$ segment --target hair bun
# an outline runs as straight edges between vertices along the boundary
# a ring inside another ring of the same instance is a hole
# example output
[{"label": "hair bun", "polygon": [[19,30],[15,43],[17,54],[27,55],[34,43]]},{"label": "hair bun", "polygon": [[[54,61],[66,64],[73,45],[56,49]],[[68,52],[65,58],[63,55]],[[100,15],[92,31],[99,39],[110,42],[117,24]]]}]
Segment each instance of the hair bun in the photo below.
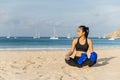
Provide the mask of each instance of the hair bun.
[{"label": "hair bun", "polygon": [[89,30],[89,27],[85,27],[86,30]]},{"label": "hair bun", "polygon": [[89,30],[89,27],[86,28]]}]

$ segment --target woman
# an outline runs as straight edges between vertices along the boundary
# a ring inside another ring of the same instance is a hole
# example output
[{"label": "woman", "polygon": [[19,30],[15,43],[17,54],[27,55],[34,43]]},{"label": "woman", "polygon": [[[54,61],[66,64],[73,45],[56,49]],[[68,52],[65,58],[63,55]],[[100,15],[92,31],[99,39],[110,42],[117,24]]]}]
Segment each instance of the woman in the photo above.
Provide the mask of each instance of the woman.
[{"label": "woman", "polygon": [[[85,66],[89,66],[90,67],[94,65],[96,63],[97,59],[97,55],[94,51],[93,49],[92,40],[90,39],[88,39],[89,29],[88,27],[82,25],[78,27],[78,32],[77,30],[78,34],[78,38],[74,39],[72,42],[72,46],[68,54],[65,55],[65,62],[70,65],[73,66],[81,67]],[[74,57],[75,58],[69,57],[73,54],[75,47],[76,49],[76,53]],[[89,59],[87,56],[87,52],[89,48],[89,50],[91,54]]]}]

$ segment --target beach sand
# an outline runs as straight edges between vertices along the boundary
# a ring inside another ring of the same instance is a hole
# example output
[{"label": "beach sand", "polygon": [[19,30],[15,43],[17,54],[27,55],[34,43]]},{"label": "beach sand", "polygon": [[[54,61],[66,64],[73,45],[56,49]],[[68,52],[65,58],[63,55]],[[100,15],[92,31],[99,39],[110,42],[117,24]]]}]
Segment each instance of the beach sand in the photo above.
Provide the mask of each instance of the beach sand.
[{"label": "beach sand", "polygon": [[0,51],[0,80],[120,80],[120,49],[96,49],[95,51],[98,53],[99,57],[98,56],[98,61],[93,67],[87,68],[81,68],[69,66],[69,65],[65,63],[64,58],[65,54],[69,51],[67,50],[18,50],[8,51],[10,50],[4,51]]}]

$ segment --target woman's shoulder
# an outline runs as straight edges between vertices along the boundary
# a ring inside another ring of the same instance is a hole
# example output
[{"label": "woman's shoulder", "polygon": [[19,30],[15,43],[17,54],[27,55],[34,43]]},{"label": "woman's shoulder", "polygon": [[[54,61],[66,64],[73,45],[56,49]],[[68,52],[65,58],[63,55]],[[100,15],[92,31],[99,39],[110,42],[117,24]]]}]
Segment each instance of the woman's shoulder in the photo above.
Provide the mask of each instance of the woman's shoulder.
[{"label": "woman's shoulder", "polygon": [[74,38],[73,41],[77,41],[78,39],[79,38]]},{"label": "woman's shoulder", "polygon": [[74,38],[73,41],[75,43],[77,43],[78,38]]},{"label": "woman's shoulder", "polygon": [[88,43],[92,43],[92,39],[87,38]]}]

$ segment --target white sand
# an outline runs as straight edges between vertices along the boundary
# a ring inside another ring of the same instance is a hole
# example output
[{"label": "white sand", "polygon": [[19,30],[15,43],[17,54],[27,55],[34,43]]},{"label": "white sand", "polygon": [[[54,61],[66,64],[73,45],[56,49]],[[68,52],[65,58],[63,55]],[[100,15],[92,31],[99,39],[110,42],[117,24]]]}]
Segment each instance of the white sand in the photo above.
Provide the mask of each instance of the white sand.
[{"label": "white sand", "polygon": [[65,55],[67,51],[63,50],[49,50],[31,51],[0,51],[0,80],[120,80],[120,49],[97,49],[99,50],[95,50],[98,54],[99,55],[97,64],[92,67],[88,68],[79,68],[70,66],[65,63],[64,59],[64,55]]}]

